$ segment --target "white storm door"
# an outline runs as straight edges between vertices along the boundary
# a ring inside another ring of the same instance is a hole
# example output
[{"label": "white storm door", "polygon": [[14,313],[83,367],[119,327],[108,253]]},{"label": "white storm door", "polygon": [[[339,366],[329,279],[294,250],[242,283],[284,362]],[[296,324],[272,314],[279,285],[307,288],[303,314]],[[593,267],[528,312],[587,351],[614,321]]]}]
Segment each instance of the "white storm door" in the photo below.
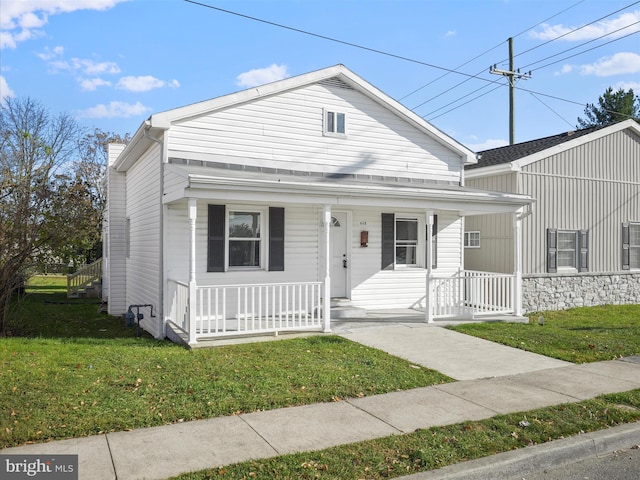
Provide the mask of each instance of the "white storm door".
[{"label": "white storm door", "polygon": [[330,236],[331,297],[347,297],[347,274],[349,269],[347,254],[347,232],[348,226],[346,213],[333,212],[331,221]]}]

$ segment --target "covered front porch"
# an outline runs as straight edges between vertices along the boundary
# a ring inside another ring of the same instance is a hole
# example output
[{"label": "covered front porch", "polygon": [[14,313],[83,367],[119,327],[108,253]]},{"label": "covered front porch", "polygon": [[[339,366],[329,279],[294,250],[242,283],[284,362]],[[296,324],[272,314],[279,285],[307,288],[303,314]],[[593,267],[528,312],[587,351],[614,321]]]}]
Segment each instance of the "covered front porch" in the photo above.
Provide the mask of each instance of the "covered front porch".
[{"label": "covered front porch", "polygon": [[[180,188],[166,195],[165,234],[171,243],[185,248],[172,250],[165,266],[163,316],[166,336],[177,335],[192,347],[207,339],[275,335],[285,332],[330,332],[337,315],[330,304],[333,297],[344,298],[362,311],[364,317],[379,311],[401,308],[419,316],[426,323],[475,320],[488,315],[520,315],[520,232],[524,206],[530,203],[527,197],[466,189],[460,186],[425,183],[390,184],[383,180],[348,178],[311,178],[299,175],[241,174],[209,168],[193,169],[175,168],[181,175]],[[512,274],[463,271],[464,215],[498,212],[513,214],[516,268]],[[251,238],[249,267],[239,266],[230,256],[239,244],[246,246]],[[238,238],[231,225],[240,217],[246,218],[245,231],[260,229],[260,236]]]}]

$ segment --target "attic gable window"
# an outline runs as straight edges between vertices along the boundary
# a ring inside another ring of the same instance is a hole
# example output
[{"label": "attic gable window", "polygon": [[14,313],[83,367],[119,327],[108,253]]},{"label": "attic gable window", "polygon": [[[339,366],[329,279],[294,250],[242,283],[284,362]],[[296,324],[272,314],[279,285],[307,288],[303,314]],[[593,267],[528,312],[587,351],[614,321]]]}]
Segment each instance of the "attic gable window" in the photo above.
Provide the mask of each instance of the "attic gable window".
[{"label": "attic gable window", "polygon": [[332,136],[346,136],[346,114],[341,112],[325,109],[324,112],[324,134]]}]

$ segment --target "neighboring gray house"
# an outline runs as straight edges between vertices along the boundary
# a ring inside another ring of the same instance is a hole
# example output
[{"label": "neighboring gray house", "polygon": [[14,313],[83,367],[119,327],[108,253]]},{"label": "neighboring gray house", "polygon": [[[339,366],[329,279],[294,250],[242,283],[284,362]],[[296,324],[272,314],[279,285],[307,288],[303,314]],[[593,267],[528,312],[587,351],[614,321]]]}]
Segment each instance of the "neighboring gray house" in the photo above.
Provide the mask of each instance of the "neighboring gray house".
[{"label": "neighboring gray house", "polygon": [[[466,186],[529,195],[536,199],[529,214],[523,217],[523,309],[527,312],[604,304],[640,303],[640,125],[632,119],[606,127],[594,127],[480,152],[478,164],[465,166]],[[513,272],[512,250],[513,232],[511,216],[506,215],[467,217],[465,221],[465,265],[466,269]]]},{"label": "neighboring gray house", "polygon": [[[147,309],[141,326],[157,337],[179,335],[192,345],[202,339],[238,335],[257,335],[291,330],[330,331],[332,315],[330,298],[340,298],[342,303],[366,311],[409,307],[423,312],[425,320],[483,313],[519,314],[519,271],[504,275],[476,275],[463,272],[463,216],[501,212],[520,223],[520,212],[532,201],[529,197],[510,193],[477,191],[464,187],[463,167],[476,162],[475,154],[343,66],[339,65],[153,115],[139,127],[128,146],[111,145],[107,175],[108,203],[105,222],[104,289],[110,314],[123,314],[131,304],[154,305],[154,318]],[[490,298],[482,292],[486,285],[494,283],[501,294]]]}]

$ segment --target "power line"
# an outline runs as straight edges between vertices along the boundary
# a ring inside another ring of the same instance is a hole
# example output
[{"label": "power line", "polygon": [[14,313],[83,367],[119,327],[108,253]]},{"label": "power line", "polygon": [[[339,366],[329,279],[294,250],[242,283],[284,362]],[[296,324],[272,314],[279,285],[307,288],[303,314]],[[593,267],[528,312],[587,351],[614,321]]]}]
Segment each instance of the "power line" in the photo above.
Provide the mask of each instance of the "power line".
[{"label": "power line", "polygon": [[[600,48],[616,41],[621,40],[630,36],[640,33],[640,31],[635,31],[628,34],[609,41],[577,53],[549,63],[537,68],[536,71],[547,67],[553,65],[582,54]],[[598,39],[595,39],[589,42],[586,42],[580,45],[564,51],[533,63],[528,65],[535,64],[562,54],[580,47]],[[616,31],[618,31],[640,23],[639,21],[624,27]],[[610,34],[607,34],[597,38],[599,39]]]},{"label": "power line", "polygon": [[523,55],[529,52],[555,41],[572,34],[588,26],[600,21],[624,10],[636,4],[640,3],[640,0],[639,0],[599,18],[588,23],[556,37],[536,46],[522,52],[514,56],[516,57]]},{"label": "power line", "polygon": [[550,106],[545,103],[534,94],[530,93],[531,96],[543,105],[553,113],[573,128],[575,126],[572,124],[557,112],[550,107]]},{"label": "power line", "polygon": [[468,74],[451,69],[426,62],[372,48],[320,34],[315,33],[289,26],[228,10],[218,7],[191,0],[184,0],[185,2],[225,13],[247,19],[289,30],[306,35],[341,44],[378,54],[405,61],[452,73],[469,77],[474,77]]},{"label": "power line", "polygon": [[[325,40],[349,46],[374,53],[444,71],[448,73],[454,73],[468,78],[468,80],[476,78],[490,84],[497,84],[497,87],[481,95],[434,118],[437,118],[447,113],[471,102],[505,85],[499,82],[479,77],[479,74],[473,75],[404,56],[369,47],[296,28],[233,11],[210,5],[192,0],[184,0],[185,2],[254,21]],[[515,87],[516,89],[561,101],[578,105],[585,107],[584,103],[574,101],[551,95]],[[640,3],[639,0],[619,10],[592,22],[588,25],[619,12],[625,8]],[[547,44],[582,28],[583,26],[557,38],[544,43],[540,46]],[[534,49],[530,49],[518,55],[520,55]],[[575,4],[568,8],[572,8]]]},{"label": "power line", "polygon": [[[576,3],[553,15],[522,31],[513,37],[517,37],[527,32],[565,12],[584,2],[586,0],[581,0]],[[422,86],[408,94],[398,99],[400,101],[412,95],[450,74],[452,72],[446,72],[444,74]],[[468,61],[454,68],[456,72],[462,67],[483,56],[501,46],[502,42],[497,45],[472,58]],[[411,109],[414,110],[443,94],[449,92],[451,88],[443,92],[434,96],[413,108]],[[452,88],[456,88],[472,78],[468,78],[468,79],[458,84]],[[484,72],[484,69],[472,77],[474,78]]]}]

